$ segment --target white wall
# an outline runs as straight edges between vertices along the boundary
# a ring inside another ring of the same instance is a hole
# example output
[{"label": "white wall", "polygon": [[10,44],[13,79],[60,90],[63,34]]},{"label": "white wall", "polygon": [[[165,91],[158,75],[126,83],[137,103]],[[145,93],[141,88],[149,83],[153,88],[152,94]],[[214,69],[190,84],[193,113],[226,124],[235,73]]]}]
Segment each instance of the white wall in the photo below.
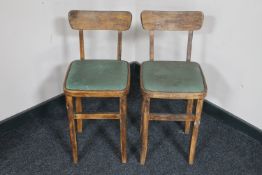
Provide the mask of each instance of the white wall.
[{"label": "white wall", "polygon": [[[2,120],[52,97],[62,92],[62,84],[68,64],[79,57],[77,32],[70,29],[67,20],[67,14],[70,9],[103,10],[127,10],[133,13],[132,29],[124,34],[123,58],[129,61],[136,61],[140,62],[148,60],[148,34],[141,29],[139,13],[144,9],[167,10],[202,10],[205,14],[205,21],[202,30],[194,34],[192,59],[200,63],[205,73],[208,84],[208,94],[207,99],[256,126],[262,129],[262,119],[259,108],[262,104],[262,82],[258,75],[262,75],[262,25],[261,21],[262,13],[262,1],[254,0],[219,0],[214,1],[206,0],[199,1],[191,0],[74,0],[27,0],[22,1],[10,0],[0,2],[0,15],[1,19],[0,34],[0,57],[1,61],[0,68],[0,120]],[[86,56],[98,59],[111,59],[116,57],[116,34],[112,32],[91,32],[86,34]],[[186,37],[185,33],[179,36],[171,32],[157,33],[156,44],[156,57],[163,61],[174,57],[181,61],[185,57]]]}]

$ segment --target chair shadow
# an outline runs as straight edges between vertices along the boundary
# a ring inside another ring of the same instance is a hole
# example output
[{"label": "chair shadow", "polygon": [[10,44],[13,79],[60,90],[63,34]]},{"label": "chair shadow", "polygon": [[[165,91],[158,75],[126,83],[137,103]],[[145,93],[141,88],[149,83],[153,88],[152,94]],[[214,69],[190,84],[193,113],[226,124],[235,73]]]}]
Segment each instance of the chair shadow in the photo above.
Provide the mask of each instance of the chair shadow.
[{"label": "chair shadow", "polygon": [[[108,133],[108,129],[107,129],[103,126],[98,124],[96,127],[95,131],[92,135],[88,137],[87,142],[85,140],[85,143],[79,152],[79,160],[80,160],[91,151],[92,151],[91,149],[94,143],[94,139],[101,139],[101,138],[105,141],[112,151],[114,155],[118,156],[121,160],[120,149],[120,142],[118,143],[115,142]],[[118,128],[119,130],[119,127]]]},{"label": "chair shadow", "polygon": [[[69,136],[69,129],[68,125],[64,126],[57,124],[58,122],[54,122],[54,120],[52,119],[47,120],[49,121],[45,120],[45,122],[47,122],[48,129],[49,129],[55,138],[56,142],[58,142],[61,146],[65,153],[69,156],[71,156],[71,148]],[[65,122],[67,125],[67,118],[65,113]],[[59,121],[60,124],[62,122],[60,121]]]},{"label": "chair shadow", "polygon": [[[88,130],[88,124],[89,124],[87,120],[84,120],[83,125],[83,133],[77,133],[77,130],[76,133],[77,137],[78,155],[80,161],[86,154],[88,154],[88,150],[93,151],[89,149],[87,149],[92,147],[95,139],[102,139],[107,142],[109,146],[115,155],[119,156],[120,148],[120,142],[116,143],[108,133],[111,132],[105,127],[105,123],[104,125],[96,122],[92,122],[92,125],[95,125],[95,131],[91,131],[92,135],[84,133],[89,131]],[[60,107],[62,112],[57,117],[56,114],[50,114],[48,113],[44,115],[49,116],[51,116],[46,119],[42,121],[55,138],[56,142],[61,146],[63,150],[68,156],[69,157],[71,157],[71,148],[69,134],[69,130],[67,117],[65,105],[65,101]],[[117,130],[119,130],[119,124],[111,123],[110,124],[110,129]],[[97,107],[96,108],[102,104],[100,99],[98,102],[95,98],[95,102],[98,104],[93,106]],[[61,123],[63,115],[65,117],[64,122],[62,122]],[[84,145],[81,140],[85,140]],[[46,109],[45,111],[52,111],[47,109]]]},{"label": "chair shadow", "polygon": [[[187,152],[183,147],[182,145],[177,142],[176,141],[174,138],[174,137],[169,127],[162,127],[162,130],[165,136],[165,138],[169,140],[174,145],[175,149],[177,149],[181,154],[184,158],[186,161],[187,159],[188,154]],[[184,136],[186,136],[185,134]]]},{"label": "chair shadow", "polygon": [[[197,155],[201,154],[201,152],[202,152],[208,147],[209,143],[210,143],[214,140],[217,135],[219,135],[219,130],[218,130],[215,128],[209,128],[209,131],[208,128],[205,128],[205,132],[201,134],[202,127],[201,129],[202,126],[203,128],[205,124],[202,122],[200,126],[200,130],[198,141],[196,149],[196,157],[197,159]],[[209,117],[205,115],[202,117],[202,121],[204,117]]]},{"label": "chair shadow", "polygon": [[[134,62],[130,65],[131,71],[131,78],[130,91],[128,97],[128,115],[127,113],[128,118],[127,119],[128,123],[127,127],[131,130],[132,130],[132,133],[136,139],[132,139],[131,141],[130,137],[127,137],[128,149],[129,147],[130,154],[134,155],[138,162],[139,161],[140,155],[139,151],[140,149],[140,130],[141,108],[142,98],[140,90],[140,64],[136,62]],[[130,131],[129,134],[131,134]]]},{"label": "chair shadow", "polygon": [[[166,126],[161,125],[163,126],[153,126],[155,127],[161,132],[162,132],[163,137],[159,138],[158,137],[157,144],[153,144],[151,148],[149,150],[148,148],[148,153],[147,155],[148,157],[156,151],[159,150],[164,143],[164,141],[168,141],[169,142],[174,146],[174,150],[177,150],[182,155],[186,162],[188,154],[187,150],[185,150],[185,147],[181,145],[181,144],[177,142],[175,138],[174,131],[169,128],[171,127],[164,125]],[[184,134],[184,137],[188,137],[188,136]],[[149,138],[150,136],[150,131],[149,133]],[[190,141],[190,139],[187,140]],[[191,135],[190,133],[189,135]]]},{"label": "chair shadow", "polygon": [[[129,117],[128,122],[128,128],[135,128],[135,132],[131,133],[137,136],[135,136],[136,139],[134,140],[133,138],[131,141],[130,137],[127,137],[127,141],[128,145],[127,144],[128,149],[130,152],[130,154],[134,155],[137,160],[138,161],[140,157],[140,152],[139,154],[140,146],[140,120],[138,120],[134,117],[130,117]],[[135,115],[133,116],[138,115],[137,113],[133,113]],[[133,114],[131,113],[130,113],[129,114],[130,116]]]}]

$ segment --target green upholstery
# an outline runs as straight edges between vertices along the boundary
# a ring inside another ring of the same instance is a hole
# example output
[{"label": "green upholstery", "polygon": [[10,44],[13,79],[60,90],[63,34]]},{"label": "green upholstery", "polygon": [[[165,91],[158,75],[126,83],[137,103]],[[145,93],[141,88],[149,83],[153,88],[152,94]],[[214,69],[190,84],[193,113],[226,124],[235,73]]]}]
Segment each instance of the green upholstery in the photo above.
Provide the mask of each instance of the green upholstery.
[{"label": "green upholstery", "polygon": [[123,90],[127,87],[128,79],[128,63],[124,61],[110,60],[84,60],[82,61],[78,60],[72,62],[66,81],[66,89],[73,90]]},{"label": "green upholstery", "polygon": [[204,81],[199,64],[192,62],[170,61],[150,61],[142,63],[142,85],[144,89],[149,91],[172,92],[182,93],[204,92]]}]

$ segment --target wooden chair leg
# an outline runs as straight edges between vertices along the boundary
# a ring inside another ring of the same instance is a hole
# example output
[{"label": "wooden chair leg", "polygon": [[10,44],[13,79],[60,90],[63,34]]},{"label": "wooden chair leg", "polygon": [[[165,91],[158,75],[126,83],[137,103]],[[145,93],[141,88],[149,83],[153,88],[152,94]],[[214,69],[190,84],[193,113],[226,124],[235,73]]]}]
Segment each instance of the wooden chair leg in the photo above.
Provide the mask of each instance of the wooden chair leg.
[{"label": "wooden chair leg", "polygon": [[[187,114],[188,115],[192,114],[193,108],[193,99],[189,99],[187,102],[187,112],[186,110]],[[189,134],[190,130],[191,121],[190,123],[190,121],[186,121],[185,124],[185,134]]]},{"label": "wooden chair leg", "polygon": [[121,157],[122,163],[126,163],[127,161],[126,144],[126,121],[127,105],[127,100],[125,95],[124,97],[120,97],[120,134],[121,150]]},{"label": "wooden chair leg", "polygon": [[193,131],[191,141],[189,157],[189,164],[192,165],[194,161],[196,147],[198,136],[199,129],[201,116],[203,103],[203,99],[198,99],[196,109],[196,117],[194,123]]},{"label": "wooden chair leg", "polygon": [[[76,100],[76,111],[77,113],[81,113],[82,111],[82,102],[81,97],[77,97]],[[82,124],[82,120],[80,119],[78,119],[77,122],[77,129],[78,133],[82,133],[82,128],[83,128]]]},{"label": "wooden chair leg", "polygon": [[73,98],[70,96],[66,96],[66,102],[68,115],[69,125],[70,135],[70,139],[72,150],[73,162],[76,164],[78,161],[77,144],[76,135],[76,131],[74,118],[73,107]]},{"label": "wooden chair leg", "polygon": [[142,133],[143,124],[143,120],[144,116],[143,118],[144,114],[144,110],[145,104],[144,99],[142,100],[141,111],[141,115],[140,128],[140,137]]},{"label": "wooden chair leg", "polygon": [[149,118],[149,113],[150,103],[150,99],[148,98],[144,98],[143,101],[144,106],[143,113],[144,111],[143,116],[142,125],[141,142],[141,147],[140,160],[140,164],[144,165],[145,163],[147,153],[148,145],[148,134]]}]

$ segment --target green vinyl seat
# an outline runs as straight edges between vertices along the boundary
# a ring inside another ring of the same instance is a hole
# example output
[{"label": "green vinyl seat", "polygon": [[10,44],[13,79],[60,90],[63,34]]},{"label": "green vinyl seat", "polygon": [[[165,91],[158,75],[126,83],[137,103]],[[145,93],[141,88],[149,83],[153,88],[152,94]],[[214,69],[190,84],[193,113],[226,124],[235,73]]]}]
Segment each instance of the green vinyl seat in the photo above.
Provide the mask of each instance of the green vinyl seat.
[{"label": "green vinyl seat", "polygon": [[171,61],[147,61],[142,64],[142,87],[147,91],[167,92],[174,93],[195,93],[204,91],[204,80],[201,69],[198,63],[193,62]]},{"label": "green vinyl seat", "polygon": [[69,69],[66,81],[66,89],[71,90],[98,90],[96,91],[103,90],[122,90],[126,89],[128,82],[128,63],[124,61],[112,60],[77,60],[73,61]]}]

